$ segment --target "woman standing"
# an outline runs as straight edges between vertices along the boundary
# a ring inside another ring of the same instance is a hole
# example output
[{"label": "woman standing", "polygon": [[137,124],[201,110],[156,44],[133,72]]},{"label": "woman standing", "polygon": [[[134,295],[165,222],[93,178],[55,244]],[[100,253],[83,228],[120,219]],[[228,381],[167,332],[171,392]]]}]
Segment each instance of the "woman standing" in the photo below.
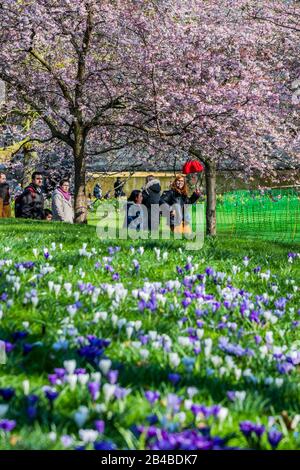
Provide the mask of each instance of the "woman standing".
[{"label": "woman standing", "polygon": [[200,192],[197,188],[190,198],[188,195],[186,182],[184,177],[180,175],[177,175],[173,183],[171,184],[171,188],[163,193],[160,200],[160,205],[168,205],[170,212],[170,219],[168,222],[170,226],[172,232],[179,233],[191,233],[190,220],[190,216],[186,206],[194,203],[198,200],[200,196]]},{"label": "woman standing", "polygon": [[60,183],[58,188],[53,192],[52,199],[52,203],[53,221],[60,221],[64,222],[73,223],[74,218],[74,214],[71,195],[70,192],[70,184],[68,180],[64,179]]}]

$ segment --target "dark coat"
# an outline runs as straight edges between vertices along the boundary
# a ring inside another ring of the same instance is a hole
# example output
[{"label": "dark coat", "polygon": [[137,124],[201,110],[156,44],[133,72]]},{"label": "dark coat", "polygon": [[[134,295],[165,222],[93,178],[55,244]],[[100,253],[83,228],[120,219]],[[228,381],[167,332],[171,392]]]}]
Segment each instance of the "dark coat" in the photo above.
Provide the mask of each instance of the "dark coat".
[{"label": "dark coat", "polygon": [[125,184],[125,183],[120,181],[116,181],[114,184],[114,190],[115,198],[119,198],[125,196],[125,191],[124,193],[123,188]]},{"label": "dark coat", "polygon": [[11,216],[10,199],[9,187],[8,183],[5,182],[0,184],[0,218],[7,218]]},{"label": "dark coat", "polygon": [[139,231],[142,229],[143,225],[143,215],[141,206],[138,205],[133,202],[129,201],[125,204],[126,215],[123,226],[125,228],[129,228],[134,230]]},{"label": "dark coat", "polygon": [[171,189],[164,192],[161,197],[160,201],[160,205],[165,205],[169,206],[169,210],[175,210],[176,215],[170,216],[170,226],[178,226],[183,222],[188,225],[190,221],[189,214],[184,210],[184,206],[187,205],[193,204],[199,199],[199,195],[194,192],[191,197],[185,196],[173,189]]},{"label": "dark coat", "polygon": [[155,178],[147,183],[142,192],[143,200],[143,204],[147,210],[147,215],[145,218],[145,222],[148,221],[148,226],[143,228],[147,228],[150,230],[157,230],[159,223],[159,211],[156,212],[150,209],[152,205],[159,205],[160,201],[161,192],[161,188],[160,181]]},{"label": "dark coat", "polygon": [[41,220],[44,219],[44,197],[42,192],[40,188],[31,183],[28,187],[25,188],[21,196],[18,197],[19,201],[16,200],[16,204],[18,204],[18,214],[16,214],[17,217],[24,218]]},{"label": "dark coat", "polygon": [[3,203],[3,205],[9,205],[10,201],[9,184],[5,182],[0,184],[0,199],[2,199]]}]

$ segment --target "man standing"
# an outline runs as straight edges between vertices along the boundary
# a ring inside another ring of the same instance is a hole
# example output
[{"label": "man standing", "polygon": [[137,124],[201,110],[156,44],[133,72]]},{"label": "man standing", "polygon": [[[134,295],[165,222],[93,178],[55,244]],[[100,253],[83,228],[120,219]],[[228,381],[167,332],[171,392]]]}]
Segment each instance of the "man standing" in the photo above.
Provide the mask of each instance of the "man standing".
[{"label": "man standing", "polygon": [[6,176],[4,173],[0,172],[0,218],[9,218],[11,215],[10,199],[9,186],[7,182],[6,181]]},{"label": "man standing", "polygon": [[120,177],[117,177],[117,179],[115,183],[114,184],[114,188],[115,198],[119,198],[125,196],[125,194],[123,190],[123,188],[125,184],[125,182],[122,182]]},{"label": "man standing", "polygon": [[147,209],[147,226],[148,230],[152,230],[156,231],[159,227],[159,212],[158,207],[160,200],[161,188],[160,181],[152,175],[148,175],[146,179],[146,183],[144,187],[142,192],[143,200],[143,204]]},{"label": "man standing", "polygon": [[102,189],[100,184],[98,183],[97,183],[94,188],[93,194],[96,200],[101,200],[102,198]]},{"label": "man standing", "polygon": [[43,184],[43,175],[39,172],[34,172],[32,176],[32,181],[30,185],[26,187],[21,195],[16,198],[15,205],[15,216],[19,218],[42,220],[44,219],[44,197],[41,188]]}]

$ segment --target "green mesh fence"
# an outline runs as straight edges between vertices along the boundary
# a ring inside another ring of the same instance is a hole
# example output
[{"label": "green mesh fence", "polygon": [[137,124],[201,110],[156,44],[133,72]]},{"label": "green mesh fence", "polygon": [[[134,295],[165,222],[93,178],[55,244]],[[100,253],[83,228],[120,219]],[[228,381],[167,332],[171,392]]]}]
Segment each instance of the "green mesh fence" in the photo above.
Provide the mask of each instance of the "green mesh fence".
[{"label": "green mesh fence", "polygon": [[255,190],[249,191],[242,190],[226,193],[218,197],[217,210],[217,229],[218,233],[227,233],[235,236],[261,238],[272,240],[300,242],[300,232],[299,228],[300,218],[300,187],[294,188],[269,189],[264,191]]}]

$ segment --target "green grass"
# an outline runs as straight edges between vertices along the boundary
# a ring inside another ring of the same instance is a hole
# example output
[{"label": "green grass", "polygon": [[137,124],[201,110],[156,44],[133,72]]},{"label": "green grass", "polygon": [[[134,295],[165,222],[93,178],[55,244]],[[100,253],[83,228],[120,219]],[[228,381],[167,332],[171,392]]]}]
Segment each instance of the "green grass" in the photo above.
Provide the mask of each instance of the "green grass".
[{"label": "green grass", "polygon": [[[229,408],[229,414],[225,422],[209,421],[213,435],[227,436],[233,432],[231,446],[247,447],[247,442],[239,431],[239,422],[246,419],[267,424],[270,415],[284,435],[280,448],[300,448],[299,438],[287,426],[282,416],[284,409],[291,420],[300,409],[298,378],[296,371],[286,376],[282,387],[264,384],[265,377],[281,377],[272,363],[260,357],[234,359],[240,370],[251,368],[256,381],[236,378],[234,370],[225,376],[206,372],[214,367],[202,353],[197,356],[193,371],[189,372],[182,363],[177,370],[172,368],[164,351],[149,347],[149,359],[142,359],[139,351],[131,343],[138,340],[138,330],[129,338],[125,330],[113,323],[112,314],[128,321],[141,320],[143,333],[154,331],[169,335],[173,342],[172,350],[177,352],[181,358],[193,356],[193,351],[177,343],[178,336],[184,336],[184,326],[178,323],[185,315],[188,327],[195,327],[195,307],[181,308],[184,288],[179,290],[178,295],[168,294],[166,305],[160,304],[154,314],[149,311],[139,312],[133,291],[142,287],[145,282],[165,282],[182,278],[176,271],[176,266],[184,267],[191,255],[196,273],[204,273],[207,266],[231,276],[233,286],[256,295],[267,293],[272,296],[271,284],[276,283],[280,288],[274,299],[287,296],[300,279],[299,259],[288,264],[288,252],[299,252],[299,243],[273,242],[260,239],[240,238],[221,233],[216,239],[207,239],[202,249],[196,252],[186,251],[184,241],[165,240],[121,241],[102,241],[97,238],[95,225],[77,226],[55,223],[10,220],[0,221],[0,259],[11,259],[11,266],[0,266],[0,295],[5,292],[13,302],[11,307],[0,301],[3,317],[0,321],[0,339],[11,341],[12,332],[27,329],[30,336],[20,342],[8,356],[7,364],[0,366],[0,387],[14,387],[17,391],[6,416],[18,423],[10,438],[0,434],[0,448],[63,448],[59,437],[65,434],[71,435],[76,443],[80,441],[74,415],[79,406],[88,406],[89,416],[84,428],[91,429],[95,419],[103,418],[106,424],[105,440],[111,439],[120,448],[143,447],[143,439],[138,440],[131,431],[134,424],[147,424],[146,417],[153,413],[174,423],[178,419],[166,411],[166,394],[172,392],[186,398],[186,387],[195,386],[198,390],[194,402],[209,405],[217,403]],[[78,386],[74,392],[67,386],[58,386],[60,393],[52,408],[43,396],[41,386],[48,384],[47,376],[57,367],[63,367],[64,360],[76,358],[78,367],[85,367],[90,374],[98,368],[77,355],[75,341],[67,332],[69,328],[75,328],[77,337],[92,334],[100,338],[110,338],[112,342],[105,353],[113,362],[112,368],[119,370],[119,385],[132,390],[126,399],[110,402],[102,412],[95,406],[103,402],[103,391],[95,404],[84,387]],[[291,329],[291,323],[299,318],[299,292],[295,291],[285,315],[274,325],[268,321],[258,324],[242,318],[237,310],[232,311],[230,319],[244,332],[242,336],[228,330],[219,331],[217,325],[227,313],[223,307],[218,312],[205,317],[205,338],[211,338],[214,345],[213,354],[226,357],[217,347],[219,336],[228,336],[231,342],[255,348],[253,337],[258,334],[264,339],[267,331],[272,331],[277,346],[300,346],[299,328]],[[88,293],[78,293],[82,304],[75,316],[70,319],[67,308],[74,303],[74,292],[79,291],[78,282],[90,283],[96,287],[104,283],[113,284],[112,274],[104,269],[103,256],[108,256],[108,246],[118,245],[121,249],[109,263],[120,276],[120,281],[128,291],[126,299],[116,303],[104,292],[94,302]],[[30,391],[40,396],[39,412],[33,423],[28,420],[22,383],[27,378],[30,382]],[[246,390],[246,398],[243,404],[229,403],[225,393],[230,390]],[[151,407],[142,395],[147,389],[160,391],[162,399]],[[35,269],[19,273],[14,267],[15,262],[35,261]],[[53,350],[53,344],[64,335],[70,341],[67,350]],[[34,288],[40,301],[36,307],[30,301],[24,304],[24,299]],[[271,278],[265,281],[252,272],[258,265],[264,273],[270,270]],[[168,373],[180,372],[181,379],[178,385],[172,385],[168,379]],[[108,320],[93,323],[95,312],[108,311]],[[219,298],[215,283],[207,279],[207,293]],[[24,341],[36,345],[28,355],[21,354]],[[157,259],[155,249],[168,252],[168,260]],[[55,271],[39,276],[46,263],[54,267]],[[49,281],[62,286],[57,294],[49,290]],[[63,286],[67,282],[72,284],[72,297],[68,297]],[[85,242],[90,256],[80,256],[79,251]],[[43,249],[49,249],[52,259],[44,260]],[[137,273],[133,266],[133,259],[139,260],[140,269]],[[243,266],[242,261],[245,256],[250,258],[249,268]],[[48,436],[51,431],[56,431],[57,439],[52,442]],[[177,296],[179,303],[172,311],[171,306]],[[145,248],[143,255],[136,250],[141,244]],[[265,436],[261,447],[269,448]],[[239,266],[240,271],[233,273],[232,266]],[[94,267],[97,261],[103,265],[99,270]],[[187,411],[189,427],[193,421]],[[273,299],[268,309],[274,310]],[[53,242],[57,245],[55,250],[50,247]],[[130,247],[135,247],[134,254]],[[32,252],[38,250],[37,256]]]}]

